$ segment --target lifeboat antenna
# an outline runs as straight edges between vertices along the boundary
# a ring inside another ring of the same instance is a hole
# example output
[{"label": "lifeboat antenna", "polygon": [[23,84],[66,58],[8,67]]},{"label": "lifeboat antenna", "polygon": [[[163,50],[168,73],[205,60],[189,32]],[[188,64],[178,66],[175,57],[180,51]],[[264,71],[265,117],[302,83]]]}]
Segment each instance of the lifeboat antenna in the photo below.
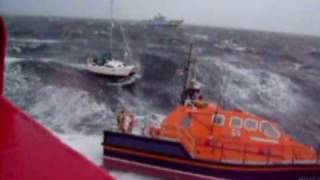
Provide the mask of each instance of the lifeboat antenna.
[{"label": "lifeboat antenna", "polygon": [[[186,96],[187,96],[187,92],[189,89],[190,88],[195,89],[199,89],[200,91],[200,87],[204,85],[196,80],[196,64],[197,60],[195,57],[193,60],[192,55],[192,51],[193,45],[191,42],[188,56],[188,60],[187,67],[185,67],[184,71],[185,71],[184,75],[185,75],[183,90],[181,96],[181,104],[185,104]],[[191,69],[191,73],[190,71]]]},{"label": "lifeboat antenna", "polygon": [[191,66],[192,62],[191,59],[192,53],[192,49],[193,45],[191,42],[189,49],[188,56],[188,60],[187,65],[184,69],[185,73],[184,74],[184,79],[183,90],[181,96],[181,104],[184,104],[185,103],[185,99],[184,95],[189,85],[190,78],[189,75],[189,70]]}]

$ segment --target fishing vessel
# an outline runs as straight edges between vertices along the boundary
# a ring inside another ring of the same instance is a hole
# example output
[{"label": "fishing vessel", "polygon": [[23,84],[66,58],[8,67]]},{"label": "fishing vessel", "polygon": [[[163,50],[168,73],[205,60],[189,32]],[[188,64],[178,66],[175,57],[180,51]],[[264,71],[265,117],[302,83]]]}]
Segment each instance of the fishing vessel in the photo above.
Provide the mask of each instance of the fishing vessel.
[{"label": "fishing vessel", "polygon": [[[135,75],[138,71],[138,66],[124,63],[124,61],[119,59],[115,59],[113,55],[113,28],[114,24],[113,19],[113,0],[110,0],[110,17],[111,21],[110,34],[110,39],[109,52],[106,52],[98,56],[94,56],[87,59],[87,69],[91,72],[102,75],[121,78],[129,77]],[[128,48],[126,52],[127,55],[131,57],[131,52]]]},{"label": "fishing vessel", "polygon": [[175,27],[175,28],[179,27],[183,24],[183,20],[167,20],[166,17],[159,13],[158,15],[154,16],[155,17],[151,20],[146,21],[145,23],[147,26],[154,27]]},{"label": "fishing vessel", "polygon": [[196,64],[192,60],[190,51],[187,70],[181,102],[161,123],[160,127],[150,127],[142,130],[138,133],[128,133],[115,130],[104,130],[103,135],[103,150],[104,166],[123,169],[131,171],[144,173],[176,179],[215,179],[219,178],[236,179],[307,179],[320,177],[319,151],[312,147],[300,143],[284,132],[276,122],[240,109],[225,109],[220,104],[203,100],[202,96],[198,96],[200,86],[195,86],[194,68]]}]

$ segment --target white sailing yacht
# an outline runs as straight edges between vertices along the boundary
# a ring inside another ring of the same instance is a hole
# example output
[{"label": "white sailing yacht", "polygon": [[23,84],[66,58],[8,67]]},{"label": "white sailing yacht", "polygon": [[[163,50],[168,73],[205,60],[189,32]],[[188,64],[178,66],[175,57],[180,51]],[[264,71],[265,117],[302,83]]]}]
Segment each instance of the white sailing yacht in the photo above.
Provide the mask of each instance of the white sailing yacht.
[{"label": "white sailing yacht", "polygon": [[[138,66],[134,65],[125,64],[124,62],[118,59],[114,59],[113,54],[113,4],[113,0],[110,0],[110,17],[111,21],[110,36],[110,52],[102,55],[98,57],[99,56],[92,57],[87,60],[87,69],[91,72],[103,75],[104,75],[122,78],[120,77],[126,77],[131,76],[137,73],[138,69]],[[128,49],[129,53],[131,53]]]}]

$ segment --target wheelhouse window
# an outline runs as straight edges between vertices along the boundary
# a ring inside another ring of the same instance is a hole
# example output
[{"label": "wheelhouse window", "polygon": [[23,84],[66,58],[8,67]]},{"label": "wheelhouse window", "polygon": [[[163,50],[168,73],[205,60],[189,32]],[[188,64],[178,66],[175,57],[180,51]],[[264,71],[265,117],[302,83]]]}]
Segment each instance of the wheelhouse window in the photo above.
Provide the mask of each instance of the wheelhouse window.
[{"label": "wheelhouse window", "polygon": [[189,116],[186,117],[182,120],[181,125],[183,128],[189,128],[191,126],[192,122],[192,118]]},{"label": "wheelhouse window", "polygon": [[216,115],[213,115],[212,118],[213,123],[214,121],[214,125],[219,126],[223,126],[225,122],[225,118],[224,115],[220,114]]},{"label": "wheelhouse window", "polygon": [[276,139],[280,138],[280,131],[271,124],[272,123],[267,122],[263,122],[261,123],[260,124],[260,131],[266,136],[270,138]]},{"label": "wheelhouse window", "polygon": [[231,125],[230,123],[231,127],[236,128],[242,128],[243,124],[243,120],[239,117],[232,117],[231,120]]},{"label": "wheelhouse window", "polygon": [[256,131],[258,128],[258,124],[256,120],[252,119],[246,119],[245,123],[245,127],[247,130]]}]

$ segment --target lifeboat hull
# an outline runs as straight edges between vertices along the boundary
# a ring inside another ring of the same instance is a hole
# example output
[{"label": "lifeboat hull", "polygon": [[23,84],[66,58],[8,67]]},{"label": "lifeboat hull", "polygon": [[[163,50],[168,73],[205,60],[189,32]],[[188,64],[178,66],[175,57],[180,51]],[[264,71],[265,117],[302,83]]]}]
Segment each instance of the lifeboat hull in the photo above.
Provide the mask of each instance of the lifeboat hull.
[{"label": "lifeboat hull", "polygon": [[104,154],[104,166],[107,168],[115,168],[159,176],[168,178],[189,179],[216,179],[220,178],[235,179],[269,179],[273,178],[282,179],[307,179],[320,177],[320,164],[292,164],[270,165],[229,164],[220,162],[216,162],[196,159],[193,159],[179,142],[160,139],[156,139],[129,134],[120,133],[108,131],[104,131],[104,138],[103,142]]}]

